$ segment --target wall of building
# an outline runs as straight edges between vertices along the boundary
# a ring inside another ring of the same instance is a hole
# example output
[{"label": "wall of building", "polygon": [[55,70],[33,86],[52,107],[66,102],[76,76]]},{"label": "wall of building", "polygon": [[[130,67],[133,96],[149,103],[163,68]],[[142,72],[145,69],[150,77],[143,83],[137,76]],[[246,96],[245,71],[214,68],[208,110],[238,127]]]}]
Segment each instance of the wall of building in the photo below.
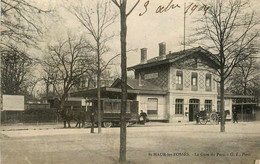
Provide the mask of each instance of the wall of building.
[{"label": "wall of building", "polygon": [[[199,100],[199,107],[197,107],[201,110],[205,110],[205,100],[211,100],[212,102],[212,111],[217,110],[217,95],[213,94],[200,94],[184,93],[178,92],[180,93],[172,92],[170,94],[171,104],[169,104],[170,112],[170,122],[177,122],[181,121],[181,122],[185,121],[188,122],[189,120],[189,109],[190,101],[191,99],[195,99]],[[175,111],[176,103],[176,99],[183,99],[183,110],[182,114],[176,114],[176,109]]]},{"label": "wall of building", "polygon": [[147,113],[148,113],[147,111],[148,98],[154,98],[158,99],[158,114],[156,115],[150,115],[148,114],[148,118],[151,120],[168,120],[168,116],[166,100],[166,96],[160,95],[137,95],[137,100],[139,103],[139,114],[141,110],[142,110]]},{"label": "wall of building", "polygon": [[[212,102],[212,108],[211,106],[212,111],[217,110],[217,85],[215,81],[214,80],[215,76],[211,74],[211,89],[210,91],[206,90],[206,74],[207,74],[211,73],[205,69],[182,69],[176,68],[173,66],[171,66],[169,74],[169,81],[168,85],[169,91],[168,101],[169,103],[167,111],[169,111],[169,115],[170,117],[169,121],[172,122],[189,121],[189,108],[190,100],[193,99],[198,99],[199,101],[199,108],[200,110],[204,110],[205,102],[205,100],[211,100]],[[176,100],[177,99],[183,99],[183,113],[181,114],[176,114],[175,110]],[[197,74],[197,91],[193,91],[192,89],[191,82],[191,77],[192,72],[196,72]],[[182,71],[182,88],[178,87],[176,72],[178,71]]]},{"label": "wall of building", "polygon": [[[194,92],[199,93],[201,93],[206,92],[204,93],[212,92],[217,93],[217,82],[213,80],[217,77],[210,72],[204,69],[179,69],[172,66],[170,69],[169,80],[169,84],[168,86],[169,90],[175,91],[178,90],[177,87],[177,79],[176,72],[178,71],[182,71],[183,73],[183,77],[182,81],[183,83],[183,87],[182,91],[190,91],[192,90],[191,81],[192,72],[197,73],[198,77],[197,84],[198,82],[198,90]],[[211,74],[211,91],[206,91],[206,85],[205,87],[206,81],[206,74]]]},{"label": "wall of building", "polygon": [[[189,105],[191,99],[199,99],[199,110],[204,110],[205,100],[212,100],[211,111],[217,110],[217,83],[213,80],[217,77],[209,71],[209,68],[204,64],[197,64],[192,67],[188,67],[186,66],[182,67],[178,65],[172,64],[173,65],[168,65],[152,67],[148,69],[140,69],[135,71],[135,78],[138,79],[140,74],[143,79],[148,81],[168,91],[168,94],[165,96],[159,96],[158,99],[159,106],[158,107],[158,113],[157,120],[166,119],[171,122],[189,121]],[[137,95],[137,101],[139,101],[139,105],[140,109],[147,110],[147,100],[150,95]],[[175,109],[176,99],[183,99],[183,110],[182,114],[176,114]],[[192,88],[192,84],[191,80],[193,72],[197,74],[197,90],[194,91]],[[182,85],[181,90],[178,86],[176,72],[178,71],[182,71]],[[207,74],[211,74],[210,89],[206,85],[206,78]],[[193,114],[196,112],[194,110]]]},{"label": "wall of building", "polygon": [[135,71],[135,79],[139,79],[139,75],[141,75],[141,78],[144,80],[151,82],[151,83],[164,89],[167,89],[168,85],[168,79],[169,69],[168,65],[161,65],[163,66],[158,66],[150,68],[140,69],[139,69]]}]

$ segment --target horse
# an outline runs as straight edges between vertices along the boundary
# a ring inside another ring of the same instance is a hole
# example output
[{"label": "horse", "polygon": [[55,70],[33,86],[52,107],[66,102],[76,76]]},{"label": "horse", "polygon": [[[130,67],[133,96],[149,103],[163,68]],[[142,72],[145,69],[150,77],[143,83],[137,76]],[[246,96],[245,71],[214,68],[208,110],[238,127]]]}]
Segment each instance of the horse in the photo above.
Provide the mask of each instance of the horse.
[{"label": "horse", "polygon": [[[80,129],[80,127],[84,128],[85,126],[86,119],[87,115],[87,112],[83,109],[78,110],[74,111],[74,119],[76,122],[76,126],[74,127],[79,127]],[[82,127],[81,125],[82,123]]]},{"label": "horse", "polygon": [[56,98],[54,101],[54,106],[57,110],[58,115],[61,117],[64,123],[64,128],[68,127],[66,125],[68,124],[69,129],[71,127],[70,123],[71,121],[75,121],[76,122],[76,126],[74,127],[85,127],[85,123],[87,118],[87,112],[83,109],[79,108],[75,108],[72,106],[66,106],[61,107],[61,103],[60,103],[59,99]]},{"label": "horse", "polygon": [[55,98],[54,101],[54,108],[56,108],[57,112],[57,113],[63,121],[64,123],[64,128],[68,127],[66,125],[67,123],[69,128],[71,127],[70,123],[72,119],[73,121],[73,113],[72,111],[73,107],[72,109],[68,108],[65,108],[61,106],[61,103],[59,99],[57,98]]},{"label": "horse", "polygon": [[[219,125],[219,121],[220,123],[222,119],[221,115],[221,112],[216,112],[218,115],[218,123]],[[225,114],[224,118],[226,119],[226,116],[230,113],[229,110],[225,110],[224,114]]]}]

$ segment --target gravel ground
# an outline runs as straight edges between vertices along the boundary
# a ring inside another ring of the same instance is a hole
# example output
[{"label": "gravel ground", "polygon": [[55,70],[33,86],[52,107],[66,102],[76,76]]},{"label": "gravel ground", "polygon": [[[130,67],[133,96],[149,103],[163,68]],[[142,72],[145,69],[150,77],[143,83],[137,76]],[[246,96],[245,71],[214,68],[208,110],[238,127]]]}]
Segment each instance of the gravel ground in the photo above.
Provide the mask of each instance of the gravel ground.
[{"label": "gravel ground", "polygon": [[[226,133],[219,133],[220,125],[195,125],[194,123],[186,124],[149,123],[144,126],[140,125],[134,126],[127,128],[127,157],[128,163],[134,164],[149,163],[155,163],[170,164],[174,163],[191,164],[223,164],[247,164],[254,163],[254,159],[260,159],[260,122],[245,122],[237,124],[226,123]],[[0,132],[1,160],[0,164],[81,164],[92,163],[103,164],[118,163],[119,155],[119,137],[120,129],[117,127],[107,129],[102,127],[102,133],[98,134],[96,129],[94,134],[91,134],[89,128],[81,129],[76,128],[68,129],[62,129],[62,124],[57,125],[17,126],[2,126]]]}]

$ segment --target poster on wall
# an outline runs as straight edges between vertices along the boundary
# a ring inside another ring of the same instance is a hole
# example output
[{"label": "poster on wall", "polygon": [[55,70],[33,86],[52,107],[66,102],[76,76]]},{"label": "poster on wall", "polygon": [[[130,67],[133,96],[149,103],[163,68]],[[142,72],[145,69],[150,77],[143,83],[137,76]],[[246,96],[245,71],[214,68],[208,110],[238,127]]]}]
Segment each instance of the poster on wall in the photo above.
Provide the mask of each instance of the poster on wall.
[{"label": "poster on wall", "polygon": [[24,111],[24,96],[20,95],[3,95],[3,111]]}]

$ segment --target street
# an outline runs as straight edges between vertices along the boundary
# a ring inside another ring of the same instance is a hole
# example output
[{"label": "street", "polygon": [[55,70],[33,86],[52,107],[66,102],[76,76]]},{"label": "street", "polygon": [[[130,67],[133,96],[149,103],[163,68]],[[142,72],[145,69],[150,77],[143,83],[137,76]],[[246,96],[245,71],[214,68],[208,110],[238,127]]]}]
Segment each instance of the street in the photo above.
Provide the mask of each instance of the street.
[{"label": "street", "polygon": [[[170,163],[195,164],[208,163],[215,164],[224,163],[245,164],[253,164],[255,159],[260,159],[260,122],[244,122],[236,124],[228,122],[226,125],[226,133],[219,133],[219,125],[208,125],[157,123],[153,126],[149,122],[144,126],[127,127],[127,159],[129,163]],[[81,129],[74,128],[70,129],[54,129],[32,130],[24,130],[0,131],[1,143],[1,164],[74,164],[98,163],[103,164],[118,163],[119,155],[119,137],[120,127],[103,128],[101,134],[97,134],[97,130],[95,127],[95,133],[91,134],[89,128]]]}]

